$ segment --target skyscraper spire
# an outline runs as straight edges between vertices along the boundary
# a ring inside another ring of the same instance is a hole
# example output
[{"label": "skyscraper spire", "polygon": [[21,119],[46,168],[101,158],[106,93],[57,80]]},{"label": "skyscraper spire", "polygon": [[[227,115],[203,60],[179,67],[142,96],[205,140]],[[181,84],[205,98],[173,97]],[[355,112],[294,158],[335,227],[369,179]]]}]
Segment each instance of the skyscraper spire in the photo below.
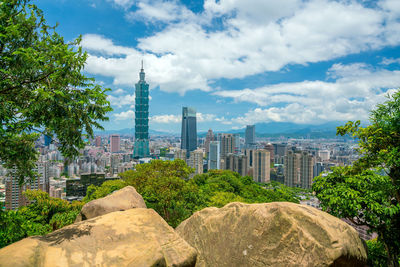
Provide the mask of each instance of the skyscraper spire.
[{"label": "skyscraper spire", "polygon": [[135,95],[135,138],[134,153],[134,157],[139,158],[147,157],[150,155],[149,150],[149,135],[148,131],[149,111],[149,86],[145,80],[145,73],[143,67],[143,59],[141,62],[140,80],[136,83],[135,88],[136,88]]}]

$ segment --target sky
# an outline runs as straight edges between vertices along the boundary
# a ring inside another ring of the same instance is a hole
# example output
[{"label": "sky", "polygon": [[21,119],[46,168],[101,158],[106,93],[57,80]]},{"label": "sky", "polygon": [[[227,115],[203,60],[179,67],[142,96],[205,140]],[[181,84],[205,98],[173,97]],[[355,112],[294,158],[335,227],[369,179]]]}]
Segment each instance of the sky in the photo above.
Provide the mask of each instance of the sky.
[{"label": "sky", "polygon": [[56,30],[69,42],[82,35],[81,45],[88,54],[84,72],[105,87],[111,88],[108,98],[114,111],[109,114],[110,121],[102,123],[107,131],[134,127],[134,85],[138,80],[142,59],[150,89],[150,129],[159,131],[180,132],[182,107],[189,106],[197,109],[197,131],[206,131],[210,128],[217,131],[239,130],[250,124],[274,122],[290,122],[300,124],[321,124],[338,121],[357,120],[367,121],[371,109],[400,87],[400,0],[226,0],[182,1],[144,0],[35,0],[35,4],[42,10],[49,25],[59,24]]}]

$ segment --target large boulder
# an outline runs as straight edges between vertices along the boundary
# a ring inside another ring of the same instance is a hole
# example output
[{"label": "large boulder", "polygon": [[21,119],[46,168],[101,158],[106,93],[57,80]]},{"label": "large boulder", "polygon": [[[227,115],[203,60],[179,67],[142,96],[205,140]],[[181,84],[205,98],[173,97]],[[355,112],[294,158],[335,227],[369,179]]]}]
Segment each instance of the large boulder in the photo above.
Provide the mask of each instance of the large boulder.
[{"label": "large boulder", "polygon": [[273,202],[275,203],[253,204],[231,203],[222,208],[207,208],[197,212],[178,226],[176,230],[189,244],[196,248],[199,253],[196,266],[305,266],[365,266],[367,256],[366,249],[357,232],[349,225],[335,217],[311,207],[285,202]]},{"label": "large boulder", "polygon": [[130,209],[135,208],[146,208],[146,205],[141,195],[136,191],[134,187],[130,186],[127,186],[103,198],[94,200],[87,203],[83,206],[81,211],[78,215],[75,222],[77,222],[103,215],[112,212],[117,211],[121,211]]},{"label": "large boulder", "polygon": [[0,250],[0,266],[25,267],[32,267],[99,266],[186,266],[184,267],[195,266],[197,251],[189,245],[152,209],[143,209],[139,208],[122,211],[118,211],[70,225],[44,236],[29,237],[8,246]]}]

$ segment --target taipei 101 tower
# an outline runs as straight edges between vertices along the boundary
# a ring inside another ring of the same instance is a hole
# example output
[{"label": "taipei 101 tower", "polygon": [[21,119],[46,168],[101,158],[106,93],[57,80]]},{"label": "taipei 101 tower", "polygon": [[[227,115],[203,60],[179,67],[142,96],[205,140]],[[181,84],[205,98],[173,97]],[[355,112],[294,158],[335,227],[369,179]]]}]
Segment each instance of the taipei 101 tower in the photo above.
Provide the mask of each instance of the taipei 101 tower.
[{"label": "taipei 101 tower", "polygon": [[139,75],[140,79],[135,86],[136,89],[135,94],[135,137],[134,152],[133,157],[137,158],[149,157],[149,125],[148,127],[149,119],[149,84],[146,83],[145,78],[145,73],[143,67],[143,60],[142,62],[142,67]]}]

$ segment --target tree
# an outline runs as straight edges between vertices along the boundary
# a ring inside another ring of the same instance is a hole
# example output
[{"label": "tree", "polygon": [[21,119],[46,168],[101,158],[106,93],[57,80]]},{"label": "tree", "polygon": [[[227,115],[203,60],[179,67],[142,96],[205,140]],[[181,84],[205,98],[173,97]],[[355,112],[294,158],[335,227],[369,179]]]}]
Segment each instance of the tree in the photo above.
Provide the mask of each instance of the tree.
[{"label": "tree", "polygon": [[20,183],[24,182],[25,177],[35,177],[33,170],[38,156],[34,143],[40,132],[49,136],[54,140],[56,135],[59,149],[66,158],[73,158],[85,144],[82,134],[93,137],[93,127],[102,129],[99,122],[107,120],[106,113],[112,110],[105,94],[108,90],[94,83],[94,80],[82,74],[87,55],[79,46],[80,38],[68,43],[55,31],[55,27],[47,25],[41,10],[27,0],[9,0],[0,2],[0,120],[2,127],[0,127],[0,159],[6,168],[16,168]]},{"label": "tree", "polygon": [[378,241],[383,243],[386,248],[389,266],[399,266],[398,260],[400,253],[400,154],[400,91],[389,97],[385,103],[378,105],[376,109],[371,112],[370,119],[371,124],[366,127],[360,127],[360,121],[349,122],[344,126],[338,127],[337,133],[341,135],[350,134],[353,138],[358,139],[358,151],[361,157],[351,166],[334,168],[332,173],[315,178],[313,188],[324,209],[336,216],[349,219],[358,225],[366,225],[373,231],[378,233]]},{"label": "tree", "polygon": [[82,207],[83,203],[76,201],[71,204],[65,200],[49,197],[49,194],[40,190],[28,190],[23,194],[33,203],[22,207],[15,211],[0,211],[0,248],[29,236],[36,235],[43,235],[73,223],[75,220]]}]

